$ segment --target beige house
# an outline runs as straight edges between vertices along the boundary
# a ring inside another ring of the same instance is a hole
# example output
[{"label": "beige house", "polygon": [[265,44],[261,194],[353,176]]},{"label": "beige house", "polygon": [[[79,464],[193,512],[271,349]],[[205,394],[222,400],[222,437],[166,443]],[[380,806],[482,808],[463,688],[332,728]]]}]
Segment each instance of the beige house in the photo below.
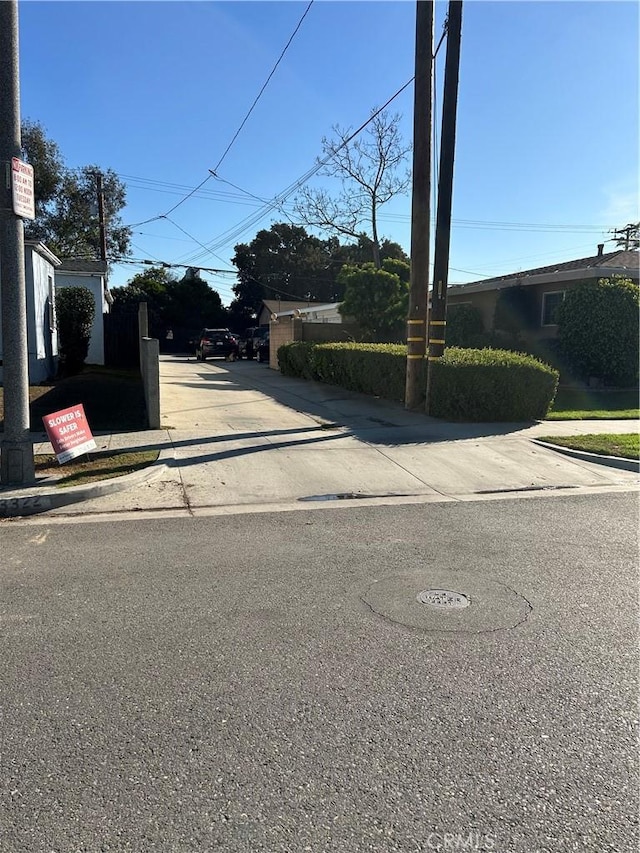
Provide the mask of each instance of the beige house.
[{"label": "beige house", "polygon": [[521,286],[531,290],[532,322],[525,335],[533,340],[557,337],[556,311],[567,291],[586,281],[621,275],[639,283],[639,251],[618,250],[604,254],[603,244],[599,244],[597,255],[466,284],[448,286],[447,295],[447,307],[468,304],[480,310],[486,332],[492,330],[497,299],[501,290]]}]

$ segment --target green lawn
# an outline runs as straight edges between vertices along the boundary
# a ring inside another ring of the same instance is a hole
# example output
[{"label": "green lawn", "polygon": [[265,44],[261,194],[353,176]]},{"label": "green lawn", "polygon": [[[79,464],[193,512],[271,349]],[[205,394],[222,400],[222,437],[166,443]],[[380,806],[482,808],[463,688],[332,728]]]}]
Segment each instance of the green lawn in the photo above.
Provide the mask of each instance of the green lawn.
[{"label": "green lawn", "polygon": [[632,459],[640,459],[640,436],[636,434],[588,434],[580,436],[543,436],[540,440],[568,448],[602,455],[622,457]]},{"label": "green lawn", "polygon": [[551,420],[612,419],[636,419],[640,417],[640,408],[639,392],[637,388],[612,391],[600,390],[568,388],[559,388],[553,406],[546,419]]}]

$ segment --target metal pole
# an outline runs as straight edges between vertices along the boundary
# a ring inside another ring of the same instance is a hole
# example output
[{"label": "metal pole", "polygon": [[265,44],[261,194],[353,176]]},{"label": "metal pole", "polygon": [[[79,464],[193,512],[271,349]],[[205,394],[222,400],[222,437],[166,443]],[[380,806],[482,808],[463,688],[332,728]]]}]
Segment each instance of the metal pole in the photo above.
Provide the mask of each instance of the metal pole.
[{"label": "metal pole", "polygon": [[414,89],[414,124],[411,253],[410,292],[407,325],[407,353],[405,399],[405,407],[410,410],[422,404],[422,383],[424,358],[426,353],[427,296],[429,276],[431,165],[433,50],[434,0],[417,0],[416,10],[415,78]]},{"label": "metal pole", "polygon": [[434,258],[433,284],[428,339],[429,352],[427,370],[427,383],[425,411],[430,414],[434,364],[444,355],[446,332],[446,295],[448,280],[455,142],[462,17],[462,0],[449,0],[448,17],[441,141]]},{"label": "metal pole", "polygon": [[4,485],[26,485],[35,480],[33,448],[29,432],[29,389],[26,294],[24,256],[24,234],[22,220],[13,213],[11,182],[11,157],[21,157],[18,33],[18,0],[1,0],[0,5],[0,303],[2,314],[2,356],[4,399],[4,437],[0,451],[0,482]]}]

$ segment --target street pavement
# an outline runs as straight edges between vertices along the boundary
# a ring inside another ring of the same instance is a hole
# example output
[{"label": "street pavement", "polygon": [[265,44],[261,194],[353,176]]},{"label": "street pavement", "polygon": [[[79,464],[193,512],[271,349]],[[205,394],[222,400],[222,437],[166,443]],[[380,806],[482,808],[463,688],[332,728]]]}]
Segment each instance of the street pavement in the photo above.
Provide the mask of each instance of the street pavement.
[{"label": "street pavement", "polygon": [[[636,421],[581,421],[523,424],[458,424],[439,421],[390,402],[348,392],[337,387],[286,377],[256,362],[197,361],[191,356],[163,356],[160,361],[162,430],[97,436],[98,448],[157,448],[162,452],[158,465],[145,473],[83,490],[65,490],[64,501],[84,500],[60,506],[54,501],[47,515],[84,517],[126,512],[188,514],[235,513],[250,510],[296,509],[341,500],[417,502],[474,500],[513,493],[536,494],[542,491],[570,489],[575,491],[620,490],[638,487],[639,474],[560,454],[531,441],[546,435],[566,435],[593,432],[637,432]],[[45,440],[37,442],[35,452],[51,452]],[[0,494],[6,501],[13,495]]]},{"label": "street pavement", "polygon": [[[399,506],[339,505],[332,510],[193,518],[117,518],[116,523],[3,524],[0,595],[0,853],[431,853],[436,850],[481,853],[635,853],[638,849],[638,647],[636,494],[561,494],[553,497]],[[417,602],[418,593],[436,586],[470,596],[467,609],[441,611]]]}]

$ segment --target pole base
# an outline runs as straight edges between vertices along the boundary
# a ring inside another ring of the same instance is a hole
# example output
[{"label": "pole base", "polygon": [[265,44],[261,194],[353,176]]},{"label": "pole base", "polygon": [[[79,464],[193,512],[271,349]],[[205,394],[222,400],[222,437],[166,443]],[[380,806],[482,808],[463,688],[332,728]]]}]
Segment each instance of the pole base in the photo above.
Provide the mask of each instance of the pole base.
[{"label": "pole base", "polygon": [[14,442],[4,441],[0,447],[0,483],[4,486],[10,486],[29,485],[35,482],[35,472],[33,452],[33,446],[31,442]]}]

